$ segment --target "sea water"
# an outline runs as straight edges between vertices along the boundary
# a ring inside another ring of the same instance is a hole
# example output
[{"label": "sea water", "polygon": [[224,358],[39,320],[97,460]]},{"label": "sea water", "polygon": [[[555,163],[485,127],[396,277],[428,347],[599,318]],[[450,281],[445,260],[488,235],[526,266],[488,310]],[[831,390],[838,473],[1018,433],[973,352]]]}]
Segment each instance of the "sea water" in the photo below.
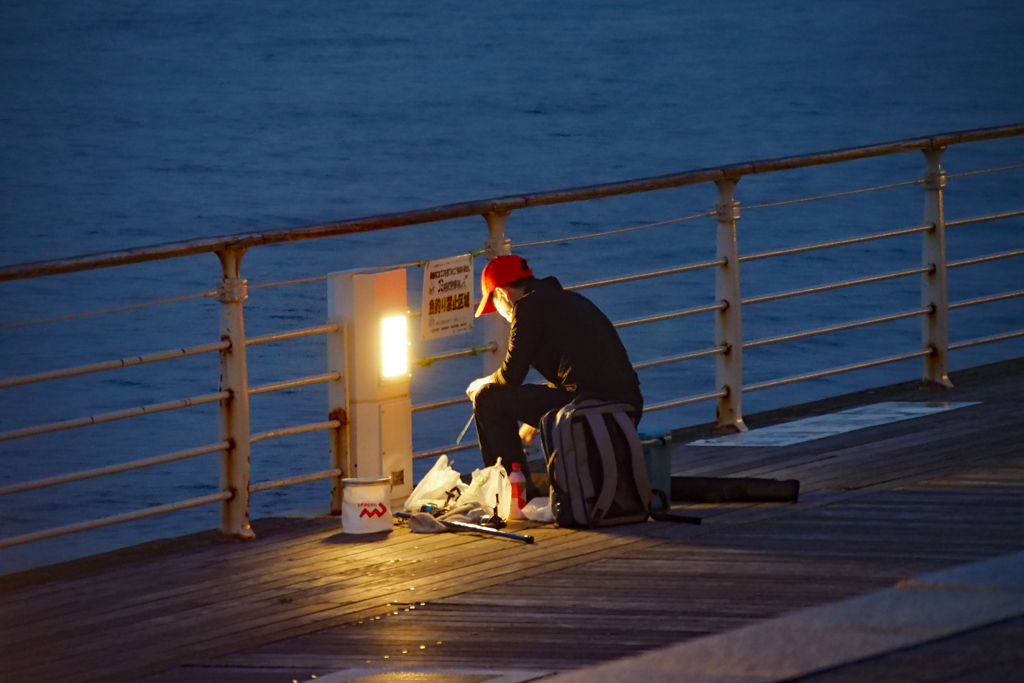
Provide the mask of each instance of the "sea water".
[{"label": "sea water", "polygon": [[[473,199],[606,182],[1024,120],[1024,14],[1007,2],[666,2],[370,3],[174,2],[43,3],[7,0],[0,7],[0,263],[6,265],[235,233],[284,228]],[[214,341],[219,336],[218,303],[210,297],[46,324],[14,325],[212,291],[220,274],[217,258],[208,255],[0,284],[0,376],[6,377]],[[920,179],[924,157],[917,153],[742,179],[739,248],[746,253],[915,226],[921,223],[923,193],[914,185],[771,209],[748,206]],[[217,441],[216,406],[211,405],[0,443],[0,484],[25,481],[164,453]],[[0,391],[0,431],[217,391],[217,357],[207,355]],[[0,498],[3,537],[214,493],[219,485],[216,454],[142,471]],[[251,286],[358,268],[441,258],[481,248],[487,232],[482,217],[253,250],[241,262]],[[567,284],[707,260],[714,255],[714,222],[708,217],[609,236],[519,249],[539,275],[554,274]],[[717,199],[713,185],[518,211],[507,222],[513,245],[655,223],[708,211]],[[919,266],[919,235],[743,265],[742,287],[749,296]],[[920,282],[910,278],[744,308],[746,340],[917,308]],[[907,321],[747,350],[744,381],[751,383],[918,349],[919,322]],[[217,526],[217,506],[207,507],[0,551],[0,572]],[[702,271],[584,292],[617,321],[711,302],[714,274]],[[251,290],[244,314],[249,336],[323,324],[326,314],[326,283],[312,282]],[[747,413],[920,376],[919,360],[747,395]],[[950,180],[945,201],[949,220],[1021,208],[1024,169]],[[621,330],[634,362],[710,347],[714,326],[707,315]],[[323,337],[249,347],[250,386],[324,372]],[[265,441],[253,448],[253,482],[326,469],[327,438],[321,433]],[[322,385],[252,397],[253,432],[325,419],[327,391]],[[713,391],[713,364],[707,359],[640,371],[647,404]],[[1019,258],[950,271],[951,301],[1022,288]],[[1019,218],[950,230],[951,259],[1020,248]],[[456,396],[481,372],[480,359],[461,359],[414,372],[413,403]],[[1024,139],[1010,139],[949,149],[943,160],[949,174],[1024,163]],[[1020,328],[1024,310],[1018,300],[952,313],[954,341]],[[327,506],[327,485],[323,482],[254,494],[253,518]],[[415,450],[451,444],[470,413],[466,405],[415,415]],[[713,403],[647,414],[641,428],[649,434],[713,419]],[[1021,355],[1020,340],[953,354],[954,369]],[[481,332],[412,350],[424,355],[481,343]],[[422,270],[410,268],[410,303],[417,309]],[[480,465],[476,451],[453,455],[463,472]]]}]

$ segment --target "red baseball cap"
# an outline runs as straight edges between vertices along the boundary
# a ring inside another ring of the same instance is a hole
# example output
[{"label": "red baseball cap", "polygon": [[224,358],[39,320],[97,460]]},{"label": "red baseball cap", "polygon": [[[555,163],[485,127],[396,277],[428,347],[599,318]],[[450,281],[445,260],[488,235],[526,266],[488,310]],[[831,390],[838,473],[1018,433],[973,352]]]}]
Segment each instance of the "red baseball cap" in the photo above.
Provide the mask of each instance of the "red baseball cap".
[{"label": "red baseball cap", "polygon": [[522,278],[533,275],[533,271],[529,267],[525,259],[515,255],[506,255],[497,257],[488,263],[482,272],[481,279],[482,298],[476,312],[476,317],[496,311],[492,298],[493,293],[495,288],[505,286]]}]

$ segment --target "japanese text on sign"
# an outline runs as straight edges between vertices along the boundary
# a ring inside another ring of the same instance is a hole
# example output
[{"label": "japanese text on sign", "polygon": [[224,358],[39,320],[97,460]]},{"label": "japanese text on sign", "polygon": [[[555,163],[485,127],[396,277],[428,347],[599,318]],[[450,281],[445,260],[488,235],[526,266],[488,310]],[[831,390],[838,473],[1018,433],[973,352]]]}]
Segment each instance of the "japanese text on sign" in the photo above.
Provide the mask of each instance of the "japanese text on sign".
[{"label": "japanese text on sign", "polygon": [[472,331],[474,322],[472,302],[473,282],[473,257],[469,254],[428,262],[424,272],[423,295],[421,322],[421,339],[425,341]]}]

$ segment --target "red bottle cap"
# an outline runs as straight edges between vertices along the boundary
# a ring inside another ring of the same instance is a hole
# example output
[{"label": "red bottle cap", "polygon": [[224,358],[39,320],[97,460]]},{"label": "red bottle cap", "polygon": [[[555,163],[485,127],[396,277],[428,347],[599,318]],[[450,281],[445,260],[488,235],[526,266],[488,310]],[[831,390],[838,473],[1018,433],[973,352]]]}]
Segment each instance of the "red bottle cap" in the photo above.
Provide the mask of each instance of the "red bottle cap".
[{"label": "red bottle cap", "polygon": [[517,470],[521,469],[520,464],[521,463],[513,463],[513,470]]}]

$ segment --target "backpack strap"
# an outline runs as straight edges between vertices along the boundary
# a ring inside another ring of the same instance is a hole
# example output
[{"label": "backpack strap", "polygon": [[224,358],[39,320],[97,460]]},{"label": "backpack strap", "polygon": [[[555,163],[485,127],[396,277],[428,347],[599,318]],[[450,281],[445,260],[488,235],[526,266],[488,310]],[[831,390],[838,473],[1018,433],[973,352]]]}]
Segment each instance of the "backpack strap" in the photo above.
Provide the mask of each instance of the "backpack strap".
[{"label": "backpack strap", "polygon": [[[588,516],[584,503],[585,499],[584,484],[581,480],[581,463],[586,466],[586,452],[581,453],[576,450],[574,439],[572,418],[575,409],[571,404],[559,411],[556,430],[560,438],[560,445],[561,455],[557,463],[565,476],[565,485],[569,493],[572,517],[577,524],[587,524]],[[589,471],[586,471],[586,480],[593,496],[593,486],[589,478]]]},{"label": "backpack strap", "polygon": [[587,523],[591,518],[596,494],[590,466],[590,455],[588,451],[584,428],[582,424],[574,420],[571,424],[572,438],[576,451],[576,472],[583,495],[580,499],[583,515],[580,519],[581,523]]},{"label": "backpack strap", "polygon": [[634,423],[628,417],[625,412],[617,411],[613,415],[630,448],[634,480],[644,509],[649,509],[651,504],[652,492],[642,445]]},{"label": "backpack strap", "polygon": [[588,422],[600,455],[603,471],[602,489],[595,502],[591,512],[591,522],[593,526],[602,519],[608,511],[614,499],[617,487],[618,477],[618,470],[613,447],[608,430],[602,415],[598,414],[591,414],[586,416]]}]

